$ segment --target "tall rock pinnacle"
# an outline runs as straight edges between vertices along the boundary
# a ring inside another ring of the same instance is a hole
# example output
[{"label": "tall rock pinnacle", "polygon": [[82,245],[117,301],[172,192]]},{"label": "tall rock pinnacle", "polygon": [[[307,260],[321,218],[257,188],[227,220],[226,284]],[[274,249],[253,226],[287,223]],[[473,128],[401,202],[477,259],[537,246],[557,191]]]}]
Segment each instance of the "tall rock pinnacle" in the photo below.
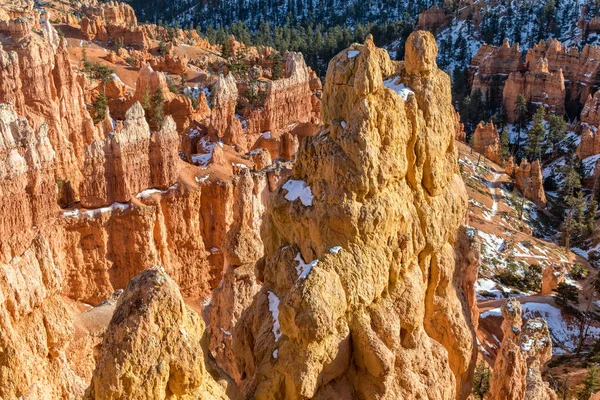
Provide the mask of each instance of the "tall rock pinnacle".
[{"label": "tall rock pinnacle", "polygon": [[460,288],[473,286],[457,276],[477,276],[456,270],[467,264],[456,247],[467,239],[460,227],[467,208],[467,192],[458,172],[449,77],[435,66],[437,47],[431,33],[413,32],[406,42],[406,62],[393,62],[385,50],[376,48],[371,37],[338,54],[329,64],[323,102],[324,131],[303,140],[291,178],[280,187],[269,204],[262,227],[265,256],[256,266],[257,276],[264,284],[249,308],[241,316],[232,334],[245,395],[260,399],[467,398],[476,348],[469,298]]}]

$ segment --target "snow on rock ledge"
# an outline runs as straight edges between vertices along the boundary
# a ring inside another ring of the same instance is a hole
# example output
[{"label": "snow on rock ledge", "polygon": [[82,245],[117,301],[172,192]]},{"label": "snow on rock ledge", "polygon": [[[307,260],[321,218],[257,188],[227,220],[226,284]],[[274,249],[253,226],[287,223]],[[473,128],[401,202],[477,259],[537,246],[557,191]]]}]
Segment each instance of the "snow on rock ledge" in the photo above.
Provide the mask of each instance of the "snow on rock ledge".
[{"label": "snow on rock ledge", "polygon": [[305,181],[301,180],[289,180],[283,185],[283,189],[287,190],[289,192],[284,197],[289,201],[294,201],[299,198],[304,206],[312,206],[313,201],[314,197],[310,188]]}]

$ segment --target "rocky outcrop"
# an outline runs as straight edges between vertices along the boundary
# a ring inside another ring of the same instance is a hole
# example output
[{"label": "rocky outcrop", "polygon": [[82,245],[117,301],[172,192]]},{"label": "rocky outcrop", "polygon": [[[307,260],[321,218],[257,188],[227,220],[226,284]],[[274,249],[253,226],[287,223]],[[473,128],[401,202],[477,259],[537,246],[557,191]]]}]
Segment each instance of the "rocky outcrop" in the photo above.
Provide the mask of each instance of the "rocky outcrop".
[{"label": "rocky outcrop", "polygon": [[507,174],[513,176],[516,186],[526,198],[532,201],[537,205],[543,209],[546,205],[546,198],[543,186],[543,177],[539,160],[535,160],[530,164],[524,157],[521,161],[521,165],[515,165],[512,156],[507,162],[505,168]]},{"label": "rocky outcrop", "polygon": [[65,349],[73,334],[72,321],[60,295],[62,280],[60,269],[55,263],[48,243],[44,237],[40,235],[32,240],[30,247],[7,263],[0,263],[0,292],[2,296],[0,304],[0,347],[2,354],[0,361],[0,397],[4,399],[67,399],[74,400],[82,398],[85,384],[70,368],[65,357]]},{"label": "rocky outcrop", "polygon": [[[217,138],[221,138],[225,144],[234,145],[232,144],[241,145],[245,144],[241,122],[236,116],[235,110],[238,98],[238,91],[235,79],[231,73],[226,76],[220,74],[216,83],[213,88],[211,99],[211,112],[210,117],[209,132],[216,142]],[[245,146],[243,149],[248,150]]]},{"label": "rocky outcrop", "polygon": [[170,116],[166,118],[161,130],[152,134],[146,121],[141,103],[135,103],[128,111],[122,129],[118,132],[111,133],[105,140],[93,142],[86,150],[84,179],[81,191],[81,203],[84,208],[96,208],[109,205],[115,202],[126,203],[145,189],[154,188],[164,190],[175,183],[178,175],[179,166],[178,147],[179,138],[174,121]]},{"label": "rocky outcrop", "polygon": [[564,76],[566,89],[566,98],[570,101],[576,101],[583,104],[591,93],[591,91],[599,82],[599,78],[600,68],[597,64],[596,60],[600,59],[600,47],[596,46],[585,45],[581,51],[575,46],[568,48],[555,39],[548,39],[537,44],[527,52],[526,61],[529,70],[531,70],[539,61],[543,59],[547,60],[549,72],[556,72],[561,70]]},{"label": "rocky outcrop", "polygon": [[465,142],[466,140],[466,133],[464,128],[464,124],[461,122],[460,118],[460,114],[453,108],[454,123],[455,131],[455,140],[462,141],[460,142]]},{"label": "rocky outcrop", "polygon": [[504,85],[510,74],[514,72],[523,71],[524,67],[522,60],[521,51],[517,42],[512,47],[506,39],[500,47],[492,46],[484,43],[480,48],[473,58],[469,67],[471,83],[471,96],[478,90],[481,94],[483,99],[490,101],[493,104],[501,104]]},{"label": "rocky outcrop", "polygon": [[517,121],[516,106],[516,101],[519,95],[523,95],[528,103],[533,109],[539,106],[544,106],[549,113],[554,113],[558,115],[563,115],[565,110],[565,98],[566,94],[564,77],[561,68],[556,72],[549,72],[547,59],[543,58],[537,60],[534,68],[530,64],[528,72],[522,73],[519,72],[511,73],[506,82],[503,91],[503,103],[506,113],[508,121],[512,123]]},{"label": "rocky outcrop", "polygon": [[56,154],[48,137],[48,125],[41,125],[36,131],[31,127],[26,119],[17,117],[13,104],[0,104],[0,227],[2,234],[0,240],[0,262],[8,263],[12,259],[26,250],[35,236],[39,233],[37,229],[53,218],[56,212],[57,184],[54,173]]},{"label": "rocky outcrop", "polygon": [[114,42],[121,41],[120,46],[128,46],[142,50],[147,50],[150,46],[150,41],[145,30],[138,26],[136,15],[132,7],[124,3],[111,1],[107,3],[100,3],[93,1],[88,4],[82,5],[81,10],[85,15],[80,22],[82,35],[88,40],[98,40],[102,42]]},{"label": "rocky outcrop", "polygon": [[94,374],[87,398],[99,400],[104,399],[182,399],[191,398],[214,399],[226,399],[223,388],[215,382],[211,375],[207,372],[201,343],[204,330],[204,324],[201,317],[186,306],[176,284],[166,273],[162,267],[153,267],[144,271],[130,282],[118,302],[114,313],[104,337],[102,352]]},{"label": "rocky outcrop", "polygon": [[501,155],[501,151],[500,140],[497,128],[491,120],[489,123],[482,122],[478,124],[471,139],[471,145],[473,149],[495,163],[501,165],[503,161]]},{"label": "rocky outcrop", "polygon": [[26,116],[34,130],[38,130],[44,123],[48,126],[47,135],[56,154],[55,163],[56,180],[61,182],[59,198],[61,204],[66,205],[78,199],[77,189],[82,179],[81,172],[84,150],[87,145],[99,137],[86,107],[82,89],[71,68],[65,40],[60,38],[50,25],[38,33],[32,30],[33,21],[29,18],[19,18],[0,22],[0,33],[5,35],[0,52],[0,103],[11,102],[18,115]]},{"label": "rocky outcrop", "polygon": [[[181,132],[191,124],[194,119],[203,119],[208,115],[196,115],[191,99],[186,96],[173,93],[169,89],[166,80],[165,74],[154,70],[149,64],[144,64],[139,71],[138,79],[136,83],[136,90],[133,97],[133,102],[140,102],[143,104],[160,92],[164,101],[164,114],[172,117],[177,126],[177,130]],[[150,127],[155,130],[160,129],[159,125]]]},{"label": "rocky outcrop", "polygon": [[514,298],[510,298],[502,308],[503,321],[502,326],[503,338],[500,349],[496,358],[491,379],[489,396],[490,400],[553,400],[558,398],[555,392],[549,388],[549,384],[543,381],[541,375],[544,364],[552,357],[552,342],[546,321],[540,318],[530,319],[523,324],[521,304]]},{"label": "rocky outcrop", "polygon": [[546,267],[543,272],[542,279],[542,284],[541,295],[552,295],[558,287],[559,284],[565,282],[565,277],[566,269],[561,265],[555,264],[551,264]]},{"label": "rocky outcrop", "polygon": [[225,237],[222,249],[226,259],[224,275],[220,285],[212,294],[212,298],[209,315],[209,344],[211,352],[220,367],[231,377],[236,381],[240,381],[242,376],[237,365],[231,343],[233,331],[242,312],[251,304],[255,294],[259,291],[260,287],[257,283],[254,271],[254,264],[262,256],[263,244],[260,238],[261,215],[264,211],[263,199],[254,195],[254,192],[262,193],[266,188],[266,181],[259,176],[253,177],[248,169],[243,169],[241,175],[236,178],[234,193],[235,200],[233,206],[234,213],[232,224]]},{"label": "rocky outcrop", "polygon": [[576,153],[580,160],[600,153],[600,140],[597,136],[598,127],[600,127],[600,91],[597,91],[593,97],[589,95],[580,115],[581,127],[581,140],[577,148]]},{"label": "rocky outcrop", "polygon": [[444,10],[439,8],[431,8],[424,11],[419,14],[416,29],[421,30],[427,30],[431,32],[435,35],[444,29],[451,21],[451,17],[447,16],[446,15]]},{"label": "rocky outcrop", "polygon": [[[385,51],[375,47],[371,38],[337,55],[329,65],[324,93],[323,114],[327,130],[302,142],[291,177],[275,194],[266,213],[261,233],[266,255],[256,264],[257,278],[264,284],[233,330],[233,348],[239,364],[245,396],[259,399],[288,398],[466,398],[469,394],[476,347],[468,302],[461,290],[455,250],[456,235],[467,208],[467,192],[458,172],[449,78],[435,66],[437,47],[431,33],[415,32],[407,39],[405,63],[393,63]],[[406,97],[384,86],[384,78],[392,75],[413,92]]]}]

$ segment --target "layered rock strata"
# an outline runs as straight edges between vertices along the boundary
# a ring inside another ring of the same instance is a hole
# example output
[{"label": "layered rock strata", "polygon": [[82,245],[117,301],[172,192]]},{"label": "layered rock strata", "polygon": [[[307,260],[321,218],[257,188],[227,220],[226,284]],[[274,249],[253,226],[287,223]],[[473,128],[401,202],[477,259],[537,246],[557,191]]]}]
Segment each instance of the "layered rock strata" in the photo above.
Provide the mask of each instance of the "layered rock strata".
[{"label": "layered rock strata", "polygon": [[[262,236],[266,255],[256,264],[257,278],[264,284],[233,330],[233,347],[240,368],[245,395],[259,399],[280,398],[355,398],[392,397],[467,398],[476,350],[471,311],[459,279],[462,253],[455,253],[457,232],[467,208],[467,193],[458,172],[449,78],[435,66],[437,47],[431,33],[414,32],[407,41],[405,63],[393,63],[385,51],[375,47],[371,38],[337,55],[329,64],[324,95],[323,112],[326,130],[303,141],[290,179],[276,192],[264,217]],[[384,86],[384,78],[394,76],[395,87],[409,88],[412,93],[396,92]]]}]

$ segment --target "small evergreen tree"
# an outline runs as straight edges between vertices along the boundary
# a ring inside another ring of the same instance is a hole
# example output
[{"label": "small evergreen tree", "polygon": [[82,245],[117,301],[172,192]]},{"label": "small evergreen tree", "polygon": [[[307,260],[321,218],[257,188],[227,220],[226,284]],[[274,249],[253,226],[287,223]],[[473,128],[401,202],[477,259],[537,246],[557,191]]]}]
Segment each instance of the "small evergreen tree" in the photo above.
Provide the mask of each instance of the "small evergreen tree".
[{"label": "small evergreen tree", "polygon": [[508,128],[505,126],[501,133],[500,137],[501,153],[501,157],[503,161],[504,161],[508,160],[511,154],[510,153],[510,140],[509,135]]},{"label": "small evergreen tree", "polygon": [[527,114],[527,102],[523,94],[519,94],[515,102],[515,107],[516,119],[518,131],[517,143],[516,144],[517,150],[517,154],[519,152],[521,139],[521,134],[523,129],[525,125]]},{"label": "small evergreen tree", "polygon": [[221,42],[221,56],[225,59],[229,59],[232,55],[232,51],[231,44],[228,37],[226,35]]},{"label": "small evergreen tree", "polygon": [[564,174],[564,181],[563,186],[561,189],[562,198],[566,206],[566,216],[560,227],[560,231],[564,238],[565,242],[565,247],[568,252],[569,251],[571,238],[580,228],[577,224],[578,220],[577,215],[577,211],[581,210],[584,200],[582,196],[582,192],[579,190],[581,187],[581,179],[571,162],[569,162],[563,167],[562,171]]},{"label": "small evergreen tree", "polygon": [[154,94],[150,100],[151,111],[150,118],[150,125],[155,129],[159,129],[162,124],[164,120],[165,115],[164,106],[165,101],[163,93],[161,89],[158,87]]},{"label": "small evergreen tree", "polygon": [[545,129],[543,123],[544,118],[545,114],[545,108],[541,105],[536,111],[533,118],[533,124],[528,134],[527,141],[527,146],[526,151],[528,156],[531,161],[537,158],[540,158],[541,154],[542,143],[544,139]]},{"label": "small evergreen tree", "polygon": [[100,92],[93,103],[94,115],[94,122],[97,123],[103,120],[106,116],[106,112],[108,108],[108,98],[104,92]]},{"label": "small evergreen tree", "polygon": [[560,282],[556,290],[557,294],[556,298],[556,302],[561,305],[564,306],[568,305],[570,302],[574,303],[578,303],[579,297],[579,291],[577,287],[571,284],[566,283],[564,282]]},{"label": "small evergreen tree", "polygon": [[567,129],[566,122],[562,116],[556,115],[554,114],[549,117],[548,122],[548,130],[549,146],[552,150],[554,154],[558,149],[558,144],[565,138]]},{"label": "small evergreen tree", "polygon": [[490,370],[482,360],[477,365],[476,369],[473,376],[473,393],[478,400],[483,400],[489,391],[490,387],[490,382],[491,374]]},{"label": "small evergreen tree", "polygon": [[600,367],[594,364],[588,371],[584,380],[582,384],[582,388],[578,394],[578,400],[587,400],[594,394],[600,390]]},{"label": "small evergreen tree", "polygon": [[160,55],[164,57],[165,56],[169,53],[169,50],[167,44],[163,41],[161,40],[159,43],[158,47],[158,51]]},{"label": "small evergreen tree", "polygon": [[273,57],[272,74],[272,79],[275,80],[282,78],[282,58],[280,54],[279,53],[275,53]]}]

